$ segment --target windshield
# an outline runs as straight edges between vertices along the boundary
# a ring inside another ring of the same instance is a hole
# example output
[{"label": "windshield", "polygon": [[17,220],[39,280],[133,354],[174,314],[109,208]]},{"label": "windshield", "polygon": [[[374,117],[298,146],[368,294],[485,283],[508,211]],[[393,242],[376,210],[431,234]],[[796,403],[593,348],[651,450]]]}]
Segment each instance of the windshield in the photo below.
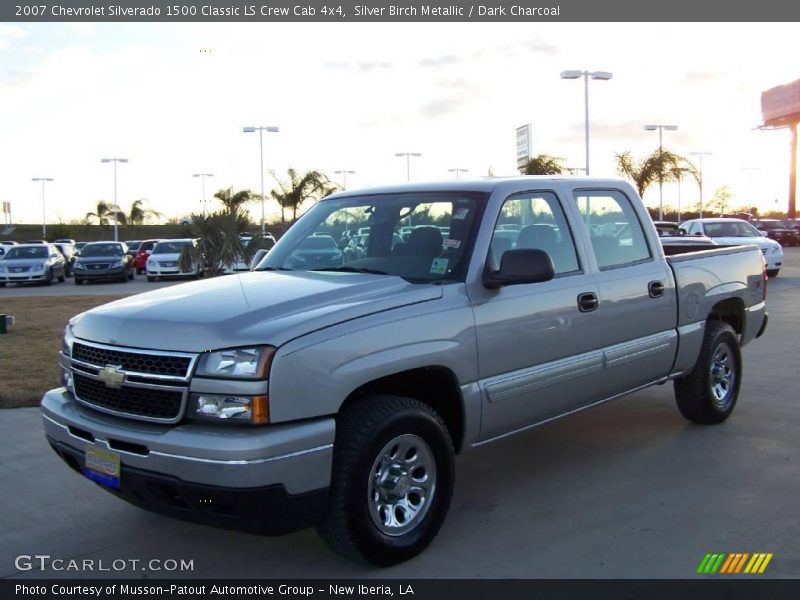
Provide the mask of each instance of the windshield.
[{"label": "windshield", "polygon": [[169,242],[160,242],[156,244],[152,251],[152,254],[176,254],[181,252],[183,248],[189,244],[189,242],[179,242],[171,241]]},{"label": "windshield", "polygon": [[87,244],[81,251],[81,257],[98,257],[119,256],[123,256],[122,246],[119,244]]},{"label": "windshield", "polygon": [[474,192],[426,192],[346,197],[324,200],[315,206],[295,224],[259,264],[256,270],[307,270],[361,272],[400,276],[410,281],[421,282],[455,279],[463,281],[472,241],[486,194]]},{"label": "windshield", "polygon": [[42,245],[43,246],[31,247],[14,247],[7,251],[4,259],[33,259],[48,258],[48,251],[47,247]]},{"label": "windshield", "polygon": [[749,223],[737,221],[731,221],[729,222],[721,222],[705,223],[704,227],[706,235],[713,238],[728,237],[762,237],[760,233]]}]

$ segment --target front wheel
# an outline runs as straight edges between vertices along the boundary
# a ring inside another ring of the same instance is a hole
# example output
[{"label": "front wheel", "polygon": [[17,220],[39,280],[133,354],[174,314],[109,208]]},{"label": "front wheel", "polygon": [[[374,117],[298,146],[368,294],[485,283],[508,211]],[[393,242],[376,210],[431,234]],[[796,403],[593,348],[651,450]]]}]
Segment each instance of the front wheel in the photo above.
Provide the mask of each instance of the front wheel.
[{"label": "front wheel", "polygon": [[380,566],[389,566],[409,559],[423,551],[438,533],[449,508],[454,479],[454,449],[448,430],[441,418],[430,406],[411,398],[388,396],[374,396],[361,399],[344,408],[337,419],[332,478],[328,509],[317,529],[321,536],[333,550],[348,557],[361,559]]},{"label": "front wheel", "polygon": [[706,325],[706,330],[699,357],[692,372],[688,376],[675,380],[674,387],[676,401],[681,414],[690,421],[701,424],[716,424],[725,421],[732,413],[738,398],[742,374],[742,363],[740,347],[737,335],[731,326],[721,321],[709,321]]},{"label": "front wheel", "polygon": [[767,274],[769,278],[775,278],[778,276],[780,269],[773,269],[771,270],[767,270]]}]

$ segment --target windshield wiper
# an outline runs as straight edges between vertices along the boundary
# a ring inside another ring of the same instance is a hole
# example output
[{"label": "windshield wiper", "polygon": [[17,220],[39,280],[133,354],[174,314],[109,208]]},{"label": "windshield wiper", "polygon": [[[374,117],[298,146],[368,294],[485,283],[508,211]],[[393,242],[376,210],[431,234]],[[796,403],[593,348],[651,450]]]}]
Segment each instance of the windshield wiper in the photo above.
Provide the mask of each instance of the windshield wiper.
[{"label": "windshield wiper", "polygon": [[360,268],[349,266],[343,266],[339,267],[329,267],[325,268],[311,269],[313,271],[328,271],[339,272],[360,273],[382,275],[390,275],[390,273],[383,271],[373,269],[365,268]]}]

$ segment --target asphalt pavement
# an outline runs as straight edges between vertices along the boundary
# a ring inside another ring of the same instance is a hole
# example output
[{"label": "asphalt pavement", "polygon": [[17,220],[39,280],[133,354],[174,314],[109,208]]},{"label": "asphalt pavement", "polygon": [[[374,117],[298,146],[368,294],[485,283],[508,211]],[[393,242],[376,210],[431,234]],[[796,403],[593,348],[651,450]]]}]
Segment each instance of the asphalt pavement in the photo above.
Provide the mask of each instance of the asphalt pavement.
[{"label": "asphalt pavement", "polygon": [[[800,416],[796,382],[800,328],[800,249],[787,249],[787,265],[769,285],[770,324],[765,335],[744,348],[745,374],[736,413],[723,425],[706,427],[690,424],[679,415],[668,383],[459,456],[455,492],[448,519],[433,544],[419,557],[387,570],[347,562],[328,550],[311,529],[274,539],[182,523],[129,506],[72,472],[47,446],[37,409],[17,409],[0,412],[0,435],[4,450],[0,459],[0,577],[116,577],[323,578],[692,578],[706,553],[764,552],[774,555],[762,577],[800,578],[800,455]],[[69,562],[58,563],[63,570],[37,568],[54,559],[88,561],[109,571],[68,570]],[[127,286],[132,292],[138,284],[54,285],[81,291]],[[168,560],[192,561],[192,571],[156,570],[176,566]],[[26,555],[50,555],[49,559],[25,559]]]}]

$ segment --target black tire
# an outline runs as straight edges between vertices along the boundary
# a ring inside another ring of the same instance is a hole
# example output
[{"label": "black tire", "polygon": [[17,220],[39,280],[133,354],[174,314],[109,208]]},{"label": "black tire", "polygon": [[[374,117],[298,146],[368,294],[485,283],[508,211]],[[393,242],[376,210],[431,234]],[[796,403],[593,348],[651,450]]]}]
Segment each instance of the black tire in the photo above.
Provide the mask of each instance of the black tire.
[{"label": "black tire", "polygon": [[80,285],[83,283],[83,279],[80,278],[76,276],[74,279],[75,286],[76,285]]},{"label": "black tire", "polygon": [[43,281],[43,285],[48,286],[52,285],[53,279],[54,279],[52,269],[48,270],[47,275]]},{"label": "black tire", "polygon": [[[381,566],[389,566],[409,559],[423,551],[436,536],[448,511],[454,483],[454,449],[448,430],[440,416],[429,406],[411,398],[390,396],[374,396],[361,399],[345,407],[337,417],[331,486],[327,510],[317,529],[324,541],[337,553]],[[395,494],[398,488],[402,497],[384,498],[382,494]],[[381,473],[384,486],[377,485]],[[406,468],[411,459],[416,466]],[[395,522],[386,523],[388,517]],[[410,452],[415,458],[407,458]]]},{"label": "black tire", "polygon": [[147,275],[149,276],[146,276],[146,280],[149,282],[153,282],[157,279],[155,277],[151,276]]},{"label": "black tire", "polygon": [[738,336],[731,326],[723,322],[714,320],[707,322],[704,339],[697,362],[691,374],[674,381],[675,398],[680,412],[686,419],[699,424],[717,424],[726,420],[732,413],[737,401],[742,378],[742,361]]},{"label": "black tire", "polygon": [[123,270],[121,277],[119,280],[119,282],[123,283],[127,283],[129,279],[127,273],[127,271]]},{"label": "black tire", "polygon": [[135,270],[130,270],[127,276],[128,280],[134,280],[135,276]]},{"label": "black tire", "polygon": [[62,270],[62,274],[58,277],[58,281],[63,284],[66,280],[66,275],[65,271]]},{"label": "black tire", "polygon": [[0,288],[5,288],[6,286],[6,282],[0,282]]},{"label": "black tire", "polygon": [[136,273],[137,275],[141,275],[144,274],[144,269],[136,268]]},{"label": "black tire", "polygon": [[778,276],[780,269],[774,269],[772,270],[767,270],[767,274],[769,278],[775,278]]}]

